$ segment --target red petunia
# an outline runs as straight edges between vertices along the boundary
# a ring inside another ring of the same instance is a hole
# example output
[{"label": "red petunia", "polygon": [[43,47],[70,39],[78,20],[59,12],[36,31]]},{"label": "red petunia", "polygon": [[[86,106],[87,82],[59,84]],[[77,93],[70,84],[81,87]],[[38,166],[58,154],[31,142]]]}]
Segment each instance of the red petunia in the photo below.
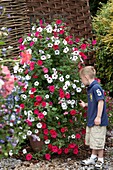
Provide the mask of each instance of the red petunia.
[{"label": "red petunia", "polygon": [[45,154],[45,156],[46,160],[50,160],[51,159],[51,155],[49,154]]},{"label": "red petunia", "polygon": [[52,146],[52,152],[57,153],[58,151],[58,147],[56,146]]},{"label": "red petunia", "polygon": [[71,110],[70,113],[73,117],[76,113],[76,110]]},{"label": "red petunia", "polygon": [[22,102],[22,104],[20,104],[20,106],[23,110],[25,106]]},{"label": "red petunia", "polygon": [[45,135],[48,135],[48,129],[44,129],[44,131],[43,131]]},{"label": "red petunia", "polygon": [[64,151],[65,154],[68,154],[69,153],[69,149],[67,148],[65,148]]},{"label": "red petunia", "polygon": [[34,114],[38,115],[39,114],[39,110],[37,109],[35,109],[34,112]]},{"label": "red petunia", "polygon": [[40,67],[41,66],[43,65],[43,61],[42,60],[38,60],[37,63]]},{"label": "red petunia", "polygon": [[36,101],[41,102],[42,101],[42,97],[40,96],[36,96]]},{"label": "red petunia", "polygon": [[53,49],[56,50],[60,49],[59,48],[59,46],[57,45],[53,45]]},{"label": "red petunia", "polygon": [[56,20],[56,24],[58,25],[62,23],[62,21],[60,20]]},{"label": "red petunia", "polygon": [[81,135],[80,134],[76,134],[76,139],[80,139],[81,137]]},{"label": "red petunia", "polygon": [[46,102],[45,101],[41,101],[43,102],[41,103],[42,107],[46,107]]},{"label": "red petunia", "polygon": [[74,148],[73,153],[77,155],[78,153],[78,148]]},{"label": "red petunia", "polygon": [[30,94],[30,98],[34,98],[34,94]]},{"label": "red petunia", "polygon": [[27,154],[26,156],[26,160],[29,161],[32,159],[32,155],[31,154]]}]

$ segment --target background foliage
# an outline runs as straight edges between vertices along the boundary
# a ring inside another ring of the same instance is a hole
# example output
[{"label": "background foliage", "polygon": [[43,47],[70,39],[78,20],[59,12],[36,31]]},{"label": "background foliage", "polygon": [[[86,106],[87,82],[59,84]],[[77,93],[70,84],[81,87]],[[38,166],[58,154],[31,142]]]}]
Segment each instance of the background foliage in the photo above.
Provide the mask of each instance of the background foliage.
[{"label": "background foliage", "polygon": [[104,89],[110,91],[110,95],[113,95],[113,90],[112,86],[113,80],[113,62],[112,58],[113,50],[113,1],[108,1],[108,3],[107,4],[103,4],[102,8],[98,11],[96,15],[93,19],[93,26],[97,40],[98,40],[98,48],[96,56],[96,65],[97,69],[99,72],[97,73],[99,78],[100,78],[104,87]]}]

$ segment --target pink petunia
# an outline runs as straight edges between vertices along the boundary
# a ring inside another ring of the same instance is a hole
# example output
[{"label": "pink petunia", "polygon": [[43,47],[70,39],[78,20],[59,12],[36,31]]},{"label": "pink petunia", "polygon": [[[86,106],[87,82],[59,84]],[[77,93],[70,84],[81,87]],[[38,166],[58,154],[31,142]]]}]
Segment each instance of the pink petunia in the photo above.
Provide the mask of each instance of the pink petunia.
[{"label": "pink petunia", "polygon": [[25,45],[20,45],[19,48],[21,50],[25,50]]},{"label": "pink petunia", "polygon": [[23,41],[23,38],[21,38],[17,41],[20,43],[24,42]]},{"label": "pink petunia", "polygon": [[31,48],[34,44],[33,40],[31,43],[30,41],[30,46]]},{"label": "pink petunia", "polygon": [[44,73],[48,73],[48,68],[44,67],[43,70]]},{"label": "pink petunia", "polygon": [[55,88],[55,86],[53,85],[51,86],[49,86],[49,88],[50,92],[54,92]]}]

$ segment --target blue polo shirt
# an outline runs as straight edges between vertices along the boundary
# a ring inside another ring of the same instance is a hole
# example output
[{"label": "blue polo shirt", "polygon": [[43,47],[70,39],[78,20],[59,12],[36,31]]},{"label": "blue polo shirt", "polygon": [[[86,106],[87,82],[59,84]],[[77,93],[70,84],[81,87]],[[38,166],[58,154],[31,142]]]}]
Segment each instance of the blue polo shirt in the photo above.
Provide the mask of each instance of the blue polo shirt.
[{"label": "blue polo shirt", "polygon": [[108,124],[108,117],[106,111],[106,104],[103,90],[99,84],[95,79],[88,87],[87,90],[88,102],[88,106],[87,121],[87,126],[92,127],[90,126],[94,126],[94,121],[97,115],[98,103],[99,100],[104,100],[104,105],[101,119],[101,123],[100,126],[107,126]]}]

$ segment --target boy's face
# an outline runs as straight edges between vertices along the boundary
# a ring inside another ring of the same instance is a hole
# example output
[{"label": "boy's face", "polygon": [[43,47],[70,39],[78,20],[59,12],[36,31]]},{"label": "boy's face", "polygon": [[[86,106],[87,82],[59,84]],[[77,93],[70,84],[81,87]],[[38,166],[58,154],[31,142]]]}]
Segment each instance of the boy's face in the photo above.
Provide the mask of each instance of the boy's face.
[{"label": "boy's face", "polygon": [[88,77],[86,76],[80,76],[82,83],[86,86],[88,86],[90,84],[89,81]]}]

